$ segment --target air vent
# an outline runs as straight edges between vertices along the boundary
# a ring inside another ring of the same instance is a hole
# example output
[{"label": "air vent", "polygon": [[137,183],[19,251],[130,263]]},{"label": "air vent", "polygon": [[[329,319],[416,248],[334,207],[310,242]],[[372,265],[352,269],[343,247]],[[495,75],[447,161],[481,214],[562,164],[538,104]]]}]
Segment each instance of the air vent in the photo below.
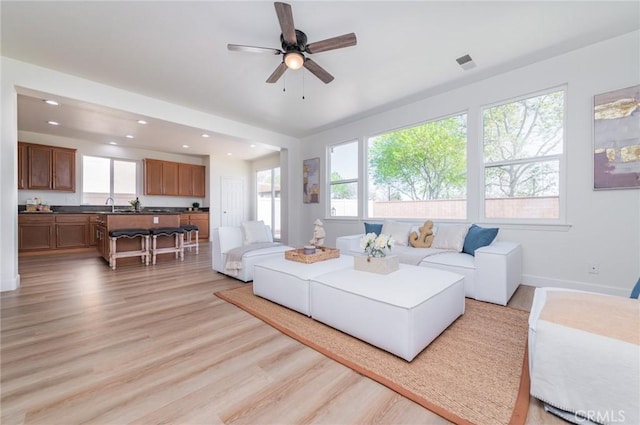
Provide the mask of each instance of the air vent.
[{"label": "air vent", "polygon": [[468,70],[473,68],[476,66],[469,54],[467,54],[456,59],[457,63],[465,70]]}]

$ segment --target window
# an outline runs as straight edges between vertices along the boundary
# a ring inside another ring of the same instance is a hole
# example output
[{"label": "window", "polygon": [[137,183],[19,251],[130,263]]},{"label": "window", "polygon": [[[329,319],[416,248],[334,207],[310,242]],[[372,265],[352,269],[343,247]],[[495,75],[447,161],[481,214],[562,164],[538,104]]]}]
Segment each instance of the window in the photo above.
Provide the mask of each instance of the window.
[{"label": "window", "polygon": [[113,198],[116,205],[128,205],[130,201],[136,198],[136,173],[137,167],[136,162],[102,157],[86,156],[82,157],[83,163],[82,171],[83,175],[82,184],[83,188],[82,201],[83,204],[99,205],[104,205],[108,197]]},{"label": "window", "polygon": [[281,237],[281,224],[280,167],[256,172],[256,186],[257,190],[256,209],[256,219],[264,221],[265,224],[271,226],[274,238],[279,240]]},{"label": "window", "polygon": [[330,164],[329,168],[330,184],[330,215],[340,217],[357,217],[359,212],[358,201],[358,141],[353,141],[345,143],[331,146],[329,149],[330,153]]},{"label": "window", "polygon": [[467,162],[466,158],[467,140],[466,114],[462,114],[391,132],[369,138],[367,150],[368,158],[368,216],[374,218],[394,217],[405,218],[466,219],[466,210]]},{"label": "window", "polygon": [[494,219],[560,219],[560,174],[564,140],[564,90],[547,93],[484,109],[483,114],[484,201],[484,217]]}]

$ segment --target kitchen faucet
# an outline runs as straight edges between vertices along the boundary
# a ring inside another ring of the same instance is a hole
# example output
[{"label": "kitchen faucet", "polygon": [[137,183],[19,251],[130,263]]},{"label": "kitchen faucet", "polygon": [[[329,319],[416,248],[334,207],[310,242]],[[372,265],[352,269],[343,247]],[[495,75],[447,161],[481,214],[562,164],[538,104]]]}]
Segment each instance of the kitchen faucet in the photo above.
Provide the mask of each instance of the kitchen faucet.
[{"label": "kitchen faucet", "polygon": [[111,211],[112,213],[115,212],[115,202],[113,198],[112,197],[108,197],[105,203],[105,205],[109,205],[109,201],[111,201]]}]

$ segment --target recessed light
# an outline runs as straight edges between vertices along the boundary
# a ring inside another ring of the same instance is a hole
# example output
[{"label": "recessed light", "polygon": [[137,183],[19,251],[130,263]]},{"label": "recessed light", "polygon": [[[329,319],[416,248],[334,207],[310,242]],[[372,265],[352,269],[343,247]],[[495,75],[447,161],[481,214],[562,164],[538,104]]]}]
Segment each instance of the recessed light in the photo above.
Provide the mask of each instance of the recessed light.
[{"label": "recessed light", "polygon": [[232,154],[233,153],[229,152],[228,151],[227,156],[232,156]]},{"label": "recessed light", "polygon": [[117,142],[113,141],[110,141],[109,144],[112,145],[117,145]]},{"label": "recessed light", "polygon": [[58,126],[59,124],[58,122],[54,121],[48,121],[47,123],[54,126]]},{"label": "recessed light", "polygon": [[125,137],[129,139],[133,139],[134,137],[133,135],[127,134]]},{"label": "recessed light", "polygon": [[251,144],[250,147],[250,148],[254,148],[257,146],[255,144]]},{"label": "recessed light", "polygon": [[50,105],[57,106],[60,104],[57,101],[53,100],[47,100],[49,99],[43,101],[46,101],[44,102]]},{"label": "recessed light", "polygon": [[146,125],[147,123],[147,121],[143,120],[138,120],[137,122],[142,125]]},{"label": "recessed light", "polygon": [[189,145],[185,145],[187,144],[181,146],[184,148],[189,148]]},{"label": "recessed light", "polygon": [[205,138],[209,138],[210,136],[209,135],[205,133],[206,134],[202,134],[201,137]]}]

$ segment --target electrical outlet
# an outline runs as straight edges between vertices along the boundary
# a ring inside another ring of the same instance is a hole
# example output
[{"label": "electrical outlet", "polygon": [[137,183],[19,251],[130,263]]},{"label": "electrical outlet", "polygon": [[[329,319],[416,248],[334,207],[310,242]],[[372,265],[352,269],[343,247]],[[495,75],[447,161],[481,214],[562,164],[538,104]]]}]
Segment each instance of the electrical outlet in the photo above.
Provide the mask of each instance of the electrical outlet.
[{"label": "electrical outlet", "polygon": [[153,220],[153,224],[158,224],[159,222],[159,217],[155,217],[154,215]]},{"label": "electrical outlet", "polygon": [[588,264],[587,269],[588,273],[593,274],[598,274],[599,272],[599,265],[595,263],[590,263],[592,264]]}]

